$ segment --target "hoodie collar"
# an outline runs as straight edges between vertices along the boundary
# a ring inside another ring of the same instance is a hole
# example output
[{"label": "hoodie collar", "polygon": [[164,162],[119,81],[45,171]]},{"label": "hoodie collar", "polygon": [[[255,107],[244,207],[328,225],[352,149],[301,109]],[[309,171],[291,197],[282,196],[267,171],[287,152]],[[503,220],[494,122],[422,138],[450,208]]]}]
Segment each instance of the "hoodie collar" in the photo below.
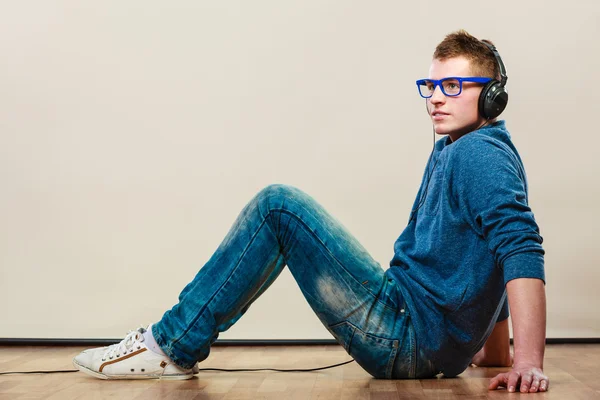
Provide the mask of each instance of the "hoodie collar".
[{"label": "hoodie collar", "polygon": [[[458,140],[465,136],[472,135],[478,135],[480,134],[488,136],[507,143],[507,139],[510,140],[510,135],[506,128],[505,120],[499,120],[489,125],[487,125],[474,131],[468,133],[462,136]],[[450,146],[453,142],[448,134],[445,139],[442,139],[443,143],[444,143],[443,147]]]}]

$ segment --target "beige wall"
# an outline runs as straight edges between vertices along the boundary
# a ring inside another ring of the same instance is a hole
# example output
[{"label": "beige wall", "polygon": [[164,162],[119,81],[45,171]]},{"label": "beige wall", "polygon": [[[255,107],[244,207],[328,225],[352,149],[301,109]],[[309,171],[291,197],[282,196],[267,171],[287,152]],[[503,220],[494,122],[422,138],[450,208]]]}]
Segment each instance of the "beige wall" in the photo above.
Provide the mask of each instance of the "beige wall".
[{"label": "beige wall", "polygon": [[[546,251],[548,337],[600,337],[597,240],[599,179],[598,140],[599,1],[511,1],[499,3],[472,1],[447,2],[355,1],[118,1],[84,2],[61,0],[50,2],[2,2],[0,21],[0,298],[2,309],[0,337],[117,338],[139,325],[154,322],[177,301],[178,293],[210,257],[247,201],[268,183],[291,183],[312,195],[345,224],[386,269],[393,254],[393,243],[405,226],[433,142],[431,127],[413,81],[427,75],[431,53],[443,36],[459,27],[495,42],[508,68],[510,103],[503,117],[523,158],[530,184],[530,204],[541,229]],[[309,308],[287,269],[235,326],[219,337],[224,339],[269,338],[332,338]]]}]

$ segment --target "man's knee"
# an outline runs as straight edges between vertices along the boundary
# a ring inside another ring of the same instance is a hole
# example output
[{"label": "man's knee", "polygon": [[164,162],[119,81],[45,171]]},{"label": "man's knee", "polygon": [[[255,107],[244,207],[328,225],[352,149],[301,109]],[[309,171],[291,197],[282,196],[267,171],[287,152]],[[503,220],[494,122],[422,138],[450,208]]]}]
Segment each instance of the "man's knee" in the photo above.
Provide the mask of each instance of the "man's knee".
[{"label": "man's knee", "polygon": [[278,207],[282,207],[285,205],[285,201],[293,198],[297,199],[305,195],[301,190],[293,186],[286,184],[270,184],[261,190],[258,194],[259,199],[263,199],[268,201],[269,205],[277,205]]}]

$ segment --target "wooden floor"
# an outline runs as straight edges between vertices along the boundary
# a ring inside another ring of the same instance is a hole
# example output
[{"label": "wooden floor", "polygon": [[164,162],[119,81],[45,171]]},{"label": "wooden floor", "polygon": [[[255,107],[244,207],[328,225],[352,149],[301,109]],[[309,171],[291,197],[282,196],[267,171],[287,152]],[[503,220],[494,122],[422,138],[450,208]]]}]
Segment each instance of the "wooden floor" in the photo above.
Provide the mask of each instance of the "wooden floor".
[{"label": "wooden floor", "polygon": [[[309,372],[278,372],[270,371],[234,372],[202,371],[193,379],[185,381],[108,381],[96,379],[80,372],[52,374],[0,375],[0,399],[146,399],[362,399],[513,399],[522,394],[487,390],[489,379],[507,368],[470,368],[458,377],[453,379],[407,380],[375,380],[355,362],[334,368]],[[545,372],[550,377],[550,389],[547,393],[525,394],[530,399],[600,399],[600,344],[571,344],[566,345],[548,345],[546,349]],[[351,359],[339,345],[319,346],[214,346],[208,359],[200,364],[200,368],[250,368],[305,369],[326,366],[346,361]],[[84,347],[0,346],[0,372],[63,369],[73,369],[71,361]]]}]

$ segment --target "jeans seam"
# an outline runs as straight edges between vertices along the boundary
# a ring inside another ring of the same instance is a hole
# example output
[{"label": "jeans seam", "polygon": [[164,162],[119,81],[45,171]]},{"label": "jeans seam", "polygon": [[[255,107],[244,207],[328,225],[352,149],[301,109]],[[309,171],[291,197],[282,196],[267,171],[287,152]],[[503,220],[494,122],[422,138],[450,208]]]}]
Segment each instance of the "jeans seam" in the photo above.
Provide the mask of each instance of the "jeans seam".
[{"label": "jeans seam", "polygon": [[259,225],[256,231],[249,241],[247,245],[241,253],[237,263],[223,283],[213,294],[206,302],[201,308],[192,320],[190,324],[186,328],[176,339],[172,341],[171,346],[178,343],[189,331],[211,302],[215,297],[228,282],[233,274],[237,269],[246,252],[253,242],[258,233],[265,224],[266,216]]},{"label": "jeans seam", "polygon": [[410,364],[409,377],[411,378],[415,378],[416,374],[416,339],[414,329],[409,329],[410,333],[410,361],[411,359]]},{"label": "jeans seam", "polygon": [[393,352],[390,357],[386,370],[386,378],[388,379],[392,379],[393,369],[395,363],[396,357],[397,359],[399,349],[398,346],[399,341],[394,339],[393,344]]},{"label": "jeans seam", "polygon": [[[381,301],[376,294],[375,294],[355,278],[346,268],[340,260],[330,251],[328,247],[304,221],[299,216],[292,212],[286,209],[280,208],[271,209],[265,218],[267,218],[271,211],[279,211],[290,215],[295,217],[313,236],[316,239],[321,243],[322,247],[326,249],[328,253],[336,263],[346,271],[347,275],[351,277],[359,286],[364,288],[378,303],[392,311],[399,311],[391,307],[387,304]],[[386,279],[388,277],[383,277]]]}]

